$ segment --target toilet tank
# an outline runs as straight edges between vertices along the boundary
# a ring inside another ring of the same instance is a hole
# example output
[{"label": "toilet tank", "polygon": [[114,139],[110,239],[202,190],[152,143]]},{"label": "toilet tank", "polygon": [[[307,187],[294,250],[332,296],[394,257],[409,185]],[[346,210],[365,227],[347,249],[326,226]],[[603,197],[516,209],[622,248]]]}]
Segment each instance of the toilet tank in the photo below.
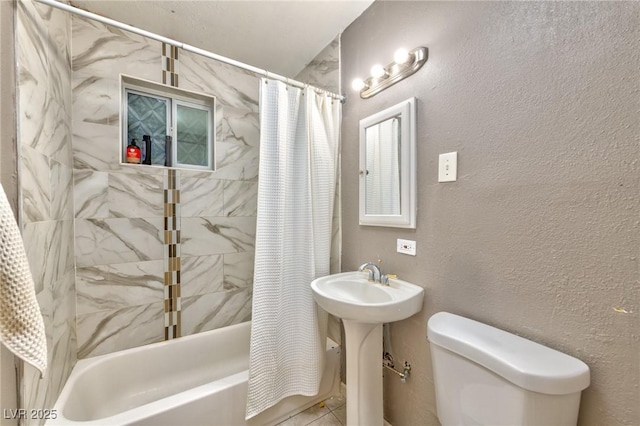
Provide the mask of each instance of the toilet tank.
[{"label": "toilet tank", "polygon": [[577,421],[581,391],[590,384],[590,374],[588,366],[580,360],[555,350],[488,325],[450,313],[441,312],[432,316],[428,322],[428,339],[430,343],[436,395],[438,417],[443,426],[456,425],[517,425],[554,426],[575,425]]}]

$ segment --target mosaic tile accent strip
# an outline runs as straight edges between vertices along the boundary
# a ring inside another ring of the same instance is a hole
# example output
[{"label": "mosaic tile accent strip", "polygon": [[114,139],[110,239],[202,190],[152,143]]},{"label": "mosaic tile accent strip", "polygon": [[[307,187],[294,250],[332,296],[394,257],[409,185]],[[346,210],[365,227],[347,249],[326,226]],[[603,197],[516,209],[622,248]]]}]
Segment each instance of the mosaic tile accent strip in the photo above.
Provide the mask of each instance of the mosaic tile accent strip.
[{"label": "mosaic tile accent strip", "polygon": [[179,47],[173,46],[163,43],[162,46],[162,83],[167,84],[173,87],[178,87],[178,74],[179,64],[178,53]]},{"label": "mosaic tile accent strip", "polygon": [[[178,171],[170,169],[166,171],[164,190],[164,257],[165,261],[164,274],[164,312],[165,340],[180,337],[182,333],[181,316],[181,291],[180,214],[180,199],[179,176]],[[162,43],[162,83],[178,88],[178,68],[179,64],[178,53],[178,47]]]},{"label": "mosaic tile accent strip", "polygon": [[164,247],[164,316],[165,340],[180,337],[182,333],[181,318],[181,250],[180,243],[181,239],[180,222],[180,200],[179,171],[171,169],[167,169],[165,174],[164,191],[164,235],[163,239]]}]

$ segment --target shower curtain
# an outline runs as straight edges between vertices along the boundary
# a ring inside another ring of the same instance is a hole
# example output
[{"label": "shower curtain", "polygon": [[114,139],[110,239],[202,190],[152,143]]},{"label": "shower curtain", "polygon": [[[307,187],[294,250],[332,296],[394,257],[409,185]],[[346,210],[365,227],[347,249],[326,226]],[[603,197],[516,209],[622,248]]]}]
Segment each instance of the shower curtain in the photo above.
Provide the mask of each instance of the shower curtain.
[{"label": "shower curtain", "polygon": [[257,226],[248,396],[246,418],[251,418],[289,395],[317,395],[324,365],[327,321],[327,314],[316,306],[309,284],[314,278],[329,274],[333,211],[338,169],[340,102],[325,95],[318,95],[312,88],[298,89],[274,80],[263,79],[261,83],[260,124],[261,129]]}]

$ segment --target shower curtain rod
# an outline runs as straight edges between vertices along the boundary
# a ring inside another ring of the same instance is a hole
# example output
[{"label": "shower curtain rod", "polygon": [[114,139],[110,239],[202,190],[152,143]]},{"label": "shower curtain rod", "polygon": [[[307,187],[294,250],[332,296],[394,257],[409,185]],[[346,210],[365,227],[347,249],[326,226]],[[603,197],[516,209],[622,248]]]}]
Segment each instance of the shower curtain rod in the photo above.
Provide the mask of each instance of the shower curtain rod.
[{"label": "shower curtain rod", "polygon": [[214,53],[194,46],[171,39],[106,17],[74,7],[64,3],[54,0],[33,0],[35,1],[74,14],[112,26],[180,48],[193,53],[231,65],[254,73],[272,79],[284,82],[289,85],[300,88],[303,88],[308,86],[319,92],[344,102],[346,100],[345,96],[324,90],[302,82],[288,78],[278,74],[229,58]]}]

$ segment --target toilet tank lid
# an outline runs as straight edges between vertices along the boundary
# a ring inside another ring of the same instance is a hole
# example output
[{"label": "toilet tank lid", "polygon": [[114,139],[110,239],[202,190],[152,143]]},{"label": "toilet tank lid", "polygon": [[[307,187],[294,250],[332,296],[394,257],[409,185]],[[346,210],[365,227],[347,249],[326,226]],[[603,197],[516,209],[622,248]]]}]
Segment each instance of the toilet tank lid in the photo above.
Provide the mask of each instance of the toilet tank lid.
[{"label": "toilet tank lid", "polygon": [[524,389],[541,393],[558,395],[579,392],[590,385],[590,368],[582,361],[566,354],[491,326],[447,312],[441,312],[432,316],[428,322],[428,338],[431,343],[440,346],[481,365]]}]

